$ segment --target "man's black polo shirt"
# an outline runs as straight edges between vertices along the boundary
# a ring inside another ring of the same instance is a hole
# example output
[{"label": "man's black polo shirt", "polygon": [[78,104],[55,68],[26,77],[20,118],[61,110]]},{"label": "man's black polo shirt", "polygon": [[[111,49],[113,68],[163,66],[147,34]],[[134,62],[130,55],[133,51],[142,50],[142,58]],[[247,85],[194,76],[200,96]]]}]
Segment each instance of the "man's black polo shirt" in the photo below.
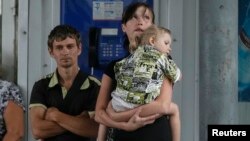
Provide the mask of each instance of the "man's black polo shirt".
[{"label": "man's black polo shirt", "polygon": [[[87,75],[80,71],[79,71],[71,87],[68,91],[59,84],[58,77],[58,73],[53,73],[38,81],[34,84],[30,100],[29,108],[37,106],[41,106],[45,108],[54,107],[58,108],[62,112],[73,116],[81,114],[83,111],[88,112],[94,111],[99,90],[100,86],[100,81],[93,77]],[[74,134],[70,132],[66,132],[66,133],[56,136],[52,138],[46,139],[46,141],[67,141],[71,140],[78,141],[86,141],[90,139],[84,138]]]}]

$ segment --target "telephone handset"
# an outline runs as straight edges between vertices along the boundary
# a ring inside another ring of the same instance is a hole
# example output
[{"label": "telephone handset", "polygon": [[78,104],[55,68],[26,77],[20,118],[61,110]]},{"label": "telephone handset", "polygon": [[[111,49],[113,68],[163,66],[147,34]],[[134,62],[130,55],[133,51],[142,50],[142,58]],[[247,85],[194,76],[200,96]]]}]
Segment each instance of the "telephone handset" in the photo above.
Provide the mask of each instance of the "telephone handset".
[{"label": "telephone handset", "polygon": [[98,45],[99,39],[100,29],[95,27],[91,27],[89,30],[89,67],[97,67],[99,65],[98,62]]}]

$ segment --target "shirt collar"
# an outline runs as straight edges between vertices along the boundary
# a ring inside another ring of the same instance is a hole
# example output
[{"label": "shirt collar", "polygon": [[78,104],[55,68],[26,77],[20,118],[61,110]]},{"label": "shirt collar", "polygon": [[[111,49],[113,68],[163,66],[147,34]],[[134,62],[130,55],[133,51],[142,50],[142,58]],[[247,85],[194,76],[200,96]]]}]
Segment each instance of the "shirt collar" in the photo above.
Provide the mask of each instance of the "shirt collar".
[{"label": "shirt collar", "polygon": [[52,75],[52,79],[51,77],[49,84],[49,88],[51,88],[58,84],[59,84],[58,77],[57,78],[57,74],[55,71]]},{"label": "shirt collar", "polygon": [[[49,83],[49,88],[51,88],[57,85],[58,84],[59,84],[57,73],[56,70],[52,75],[52,76]],[[90,85],[89,79],[85,79],[85,80],[81,86],[80,90],[81,89],[82,90],[87,89]]]}]

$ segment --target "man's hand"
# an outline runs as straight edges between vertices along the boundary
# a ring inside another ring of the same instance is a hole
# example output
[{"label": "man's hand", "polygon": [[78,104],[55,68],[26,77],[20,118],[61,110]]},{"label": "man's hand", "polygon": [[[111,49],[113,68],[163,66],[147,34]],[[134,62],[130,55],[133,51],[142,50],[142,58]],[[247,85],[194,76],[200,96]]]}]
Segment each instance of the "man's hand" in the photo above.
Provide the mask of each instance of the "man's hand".
[{"label": "man's hand", "polygon": [[56,117],[59,112],[60,112],[57,108],[53,107],[51,107],[46,110],[45,119],[51,121],[56,121]]}]

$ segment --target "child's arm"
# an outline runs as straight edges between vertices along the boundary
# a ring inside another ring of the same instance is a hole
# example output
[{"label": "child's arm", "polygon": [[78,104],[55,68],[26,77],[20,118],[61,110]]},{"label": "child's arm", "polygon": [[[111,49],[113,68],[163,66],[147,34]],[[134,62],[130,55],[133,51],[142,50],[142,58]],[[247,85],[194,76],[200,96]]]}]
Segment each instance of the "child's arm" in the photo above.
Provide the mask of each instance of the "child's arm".
[{"label": "child's arm", "polygon": [[100,124],[99,127],[98,132],[97,141],[105,141],[106,139],[107,127],[102,124]]},{"label": "child's arm", "polygon": [[173,60],[167,56],[163,56],[162,61],[160,61],[160,65],[162,69],[165,76],[170,80],[172,81],[170,82],[176,83],[176,82],[181,80],[182,78],[181,70],[179,68]]}]

